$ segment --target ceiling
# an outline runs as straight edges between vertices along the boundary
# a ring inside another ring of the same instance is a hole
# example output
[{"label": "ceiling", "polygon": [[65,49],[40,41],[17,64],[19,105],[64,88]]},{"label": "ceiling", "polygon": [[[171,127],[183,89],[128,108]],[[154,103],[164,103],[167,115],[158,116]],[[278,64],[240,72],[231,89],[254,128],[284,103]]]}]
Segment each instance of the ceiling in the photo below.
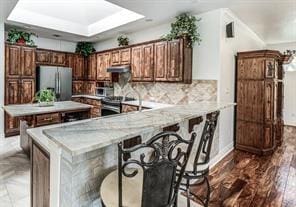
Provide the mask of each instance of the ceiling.
[{"label": "ceiling", "polygon": [[[107,0],[109,2],[142,15],[146,17],[136,21],[101,32],[95,35],[89,35],[89,36],[70,33],[64,31],[29,25],[14,22],[6,20],[8,29],[13,25],[17,25],[31,30],[37,33],[41,36],[52,38],[53,33],[61,35],[60,39],[75,41],[98,41],[116,36],[120,33],[129,33],[173,20],[174,16],[180,13],[188,11],[197,14],[219,8],[228,8],[234,13],[246,24],[264,41],[268,44],[296,41],[296,0]],[[74,0],[38,0],[41,1],[51,1],[66,2],[65,4],[60,4],[54,13],[55,17],[74,22],[78,24],[92,24],[98,19],[103,18],[111,12],[116,12],[116,10],[105,10],[97,14],[97,10],[93,3],[101,0],[84,0],[84,8],[78,9],[74,16],[67,16],[69,8],[67,3]],[[2,13],[6,19],[11,10],[17,2],[17,0],[0,0],[4,10]],[[46,8],[35,8],[33,9],[28,7],[29,10],[40,11],[44,14],[47,14]]]}]

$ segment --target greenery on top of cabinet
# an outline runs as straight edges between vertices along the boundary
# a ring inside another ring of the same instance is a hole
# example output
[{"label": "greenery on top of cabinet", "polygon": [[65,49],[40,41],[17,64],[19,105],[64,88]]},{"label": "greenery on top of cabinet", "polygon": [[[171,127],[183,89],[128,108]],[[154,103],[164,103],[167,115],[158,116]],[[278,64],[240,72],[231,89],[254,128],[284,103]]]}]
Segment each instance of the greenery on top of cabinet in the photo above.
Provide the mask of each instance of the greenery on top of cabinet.
[{"label": "greenery on top of cabinet", "polygon": [[25,45],[34,46],[35,44],[33,40],[32,41],[31,36],[37,36],[36,34],[22,31],[15,29],[11,29],[10,31],[9,29],[7,40],[9,43],[16,44]]},{"label": "greenery on top of cabinet", "polygon": [[92,53],[96,51],[92,43],[90,42],[78,42],[76,48],[76,53],[78,53],[84,56],[85,57],[89,56]]},{"label": "greenery on top of cabinet", "polygon": [[163,37],[167,40],[171,40],[180,38],[184,38],[188,40],[188,47],[192,47],[195,42],[200,43],[201,41],[200,35],[198,31],[198,26],[195,24],[202,19],[198,19],[193,15],[191,15],[187,13],[184,13],[177,16],[176,17],[176,21],[171,24],[171,32]]}]

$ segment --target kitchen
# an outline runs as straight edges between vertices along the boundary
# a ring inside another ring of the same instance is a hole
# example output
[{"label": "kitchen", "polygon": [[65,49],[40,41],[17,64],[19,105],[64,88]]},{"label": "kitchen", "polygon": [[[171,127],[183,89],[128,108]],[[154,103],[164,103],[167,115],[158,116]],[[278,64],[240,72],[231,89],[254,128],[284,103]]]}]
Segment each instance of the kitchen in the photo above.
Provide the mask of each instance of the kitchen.
[{"label": "kitchen", "polygon": [[[245,151],[262,156],[276,156],[278,151],[287,144],[282,134],[293,133],[293,127],[283,126],[283,112],[283,95],[289,88],[283,89],[283,69],[282,64],[291,62],[293,55],[293,45],[280,50],[276,45],[267,45],[229,9],[217,9],[185,15],[185,19],[191,19],[197,34],[193,34],[195,42],[186,38],[164,39],[164,36],[172,31],[174,26],[169,23],[159,24],[160,20],[152,18],[150,9],[143,13],[122,9],[128,6],[132,8],[138,4],[128,2],[124,3],[103,1],[101,6],[113,4],[115,13],[121,8],[126,16],[131,15],[129,22],[123,22],[108,29],[87,34],[81,25],[82,20],[69,11],[68,27],[60,22],[56,25],[48,23],[47,29],[41,28],[29,18],[23,24],[16,12],[27,12],[32,15],[41,9],[47,16],[50,9],[56,9],[54,1],[46,4],[47,11],[43,8],[45,3],[39,3],[19,0],[13,10],[8,8],[9,3],[4,4],[9,12],[5,20],[5,56],[4,90],[3,101],[5,138],[3,143],[20,153],[26,169],[21,169],[16,175],[26,173],[26,184],[21,191],[21,184],[13,183],[14,176],[10,174],[10,170],[19,171],[15,168],[8,168],[3,171],[4,182],[2,195],[4,206],[83,206],[116,206],[108,196],[115,189],[106,187],[109,177],[119,164],[118,143],[122,143],[123,149],[136,149],[149,143],[149,139],[165,132],[176,133],[186,140],[194,139],[193,134],[197,134],[194,146],[203,145],[201,137],[208,124],[213,125],[213,131],[209,131],[213,140],[210,145],[209,158],[206,162],[210,172],[204,170],[203,179],[209,179],[208,187],[212,192],[201,201],[191,198],[190,205],[221,206],[227,199],[242,202],[231,193],[219,199],[220,191],[212,177],[220,168],[228,157],[235,153]],[[235,73],[235,69],[243,71],[251,57],[254,62],[264,60],[272,71],[264,70],[264,78],[253,72],[254,78],[267,84],[271,81],[276,82],[276,87],[271,86],[272,94],[265,104],[275,103],[269,108],[271,116],[262,120],[258,115],[258,126],[251,125],[257,114],[264,114],[259,106],[266,100],[252,99],[259,93],[247,95],[242,91],[244,83],[251,84],[254,80],[247,72]],[[34,44],[12,43],[8,41],[10,34],[28,31]],[[88,11],[101,10],[97,1],[90,1],[82,6],[78,0],[70,7],[77,11]],[[283,202],[294,203],[294,199],[289,196],[294,186],[287,184]],[[186,206],[187,197],[180,189],[179,206]],[[248,184],[244,184],[239,187],[240,192],[249,189]],[[177,15],[170,14],[170,22],[178,21]],[[132,157],[130,152],[123,155],[123,162]],[[42,97],[54,95],[53,99],[42,101]],[[264,142],[256,142],[258,136],[264,136]],[[190,7],[190,3],[183,3],[183,10]],[[228,189],[230,193],[236,185],[236,181]],[[191,154],[196,154],[198,150],[193,146]],[[287,176],[292,179],[293,166]],[[70,26],[75,21],[80,22],[74,28]],[[245,130],[254,130],[249,137]],[[61,14],[51,13],[56,17],[63,18]],[[200,187],[197,192],[207,192]],[[239,59],[236,67],[234,56]],[[290,76],[294,72],[286,72],[286,76]],[[188,165],[195,162],[189,158]],[[229,171],[235,173],[236,166]],[[101,28],[98,20],[96,29]],[[9,153],[3,153],[4,160]],[[265,130],[259,132],[259,126]],[[66,1],[61,3],[61,10]],[[283,54],[288,48],[290,52]],[[236,83],[240,86],[235,90]],[[293,146],[294,141],[289,139]],[[274,119],[272,125],[270,119]]]}]

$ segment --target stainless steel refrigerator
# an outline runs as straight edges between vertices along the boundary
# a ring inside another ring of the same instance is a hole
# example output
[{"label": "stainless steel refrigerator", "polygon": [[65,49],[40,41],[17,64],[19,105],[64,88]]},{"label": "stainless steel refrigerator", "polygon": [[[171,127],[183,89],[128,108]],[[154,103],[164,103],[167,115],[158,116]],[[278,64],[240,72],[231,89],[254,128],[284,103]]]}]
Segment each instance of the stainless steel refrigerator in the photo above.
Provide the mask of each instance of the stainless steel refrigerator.
[{"label": "stainless steel refrigerator", "polygon": [[36,90],[38,91],[42,89],[51,89],[55,92],[57,99],[57,101],[64,101],[71,100],[72,92],[72,70],[73,69],[64,67],[46,66],[41,66],[37,68],[37,81]]}]

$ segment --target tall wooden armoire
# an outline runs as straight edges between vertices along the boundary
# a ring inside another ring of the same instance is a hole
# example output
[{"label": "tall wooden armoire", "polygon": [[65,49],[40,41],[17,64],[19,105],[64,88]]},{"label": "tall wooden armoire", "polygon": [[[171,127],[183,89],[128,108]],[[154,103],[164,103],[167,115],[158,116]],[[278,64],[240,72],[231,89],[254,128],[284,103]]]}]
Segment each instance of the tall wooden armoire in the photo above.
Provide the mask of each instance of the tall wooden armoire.
[{"label": "tall wooden armoire", "polygon": [[282,140],[283,128],[282,110],[283,106],[283,81],[282,56],[280,52],[268,50],[259,50],[261,51],[239,52],[237,58],[236,97],[237,106],[236,117],[236,138],[235,143],[236,149],[242,150],[261,155],[271,154],[275,150],[276,146],[281,144]]}]

